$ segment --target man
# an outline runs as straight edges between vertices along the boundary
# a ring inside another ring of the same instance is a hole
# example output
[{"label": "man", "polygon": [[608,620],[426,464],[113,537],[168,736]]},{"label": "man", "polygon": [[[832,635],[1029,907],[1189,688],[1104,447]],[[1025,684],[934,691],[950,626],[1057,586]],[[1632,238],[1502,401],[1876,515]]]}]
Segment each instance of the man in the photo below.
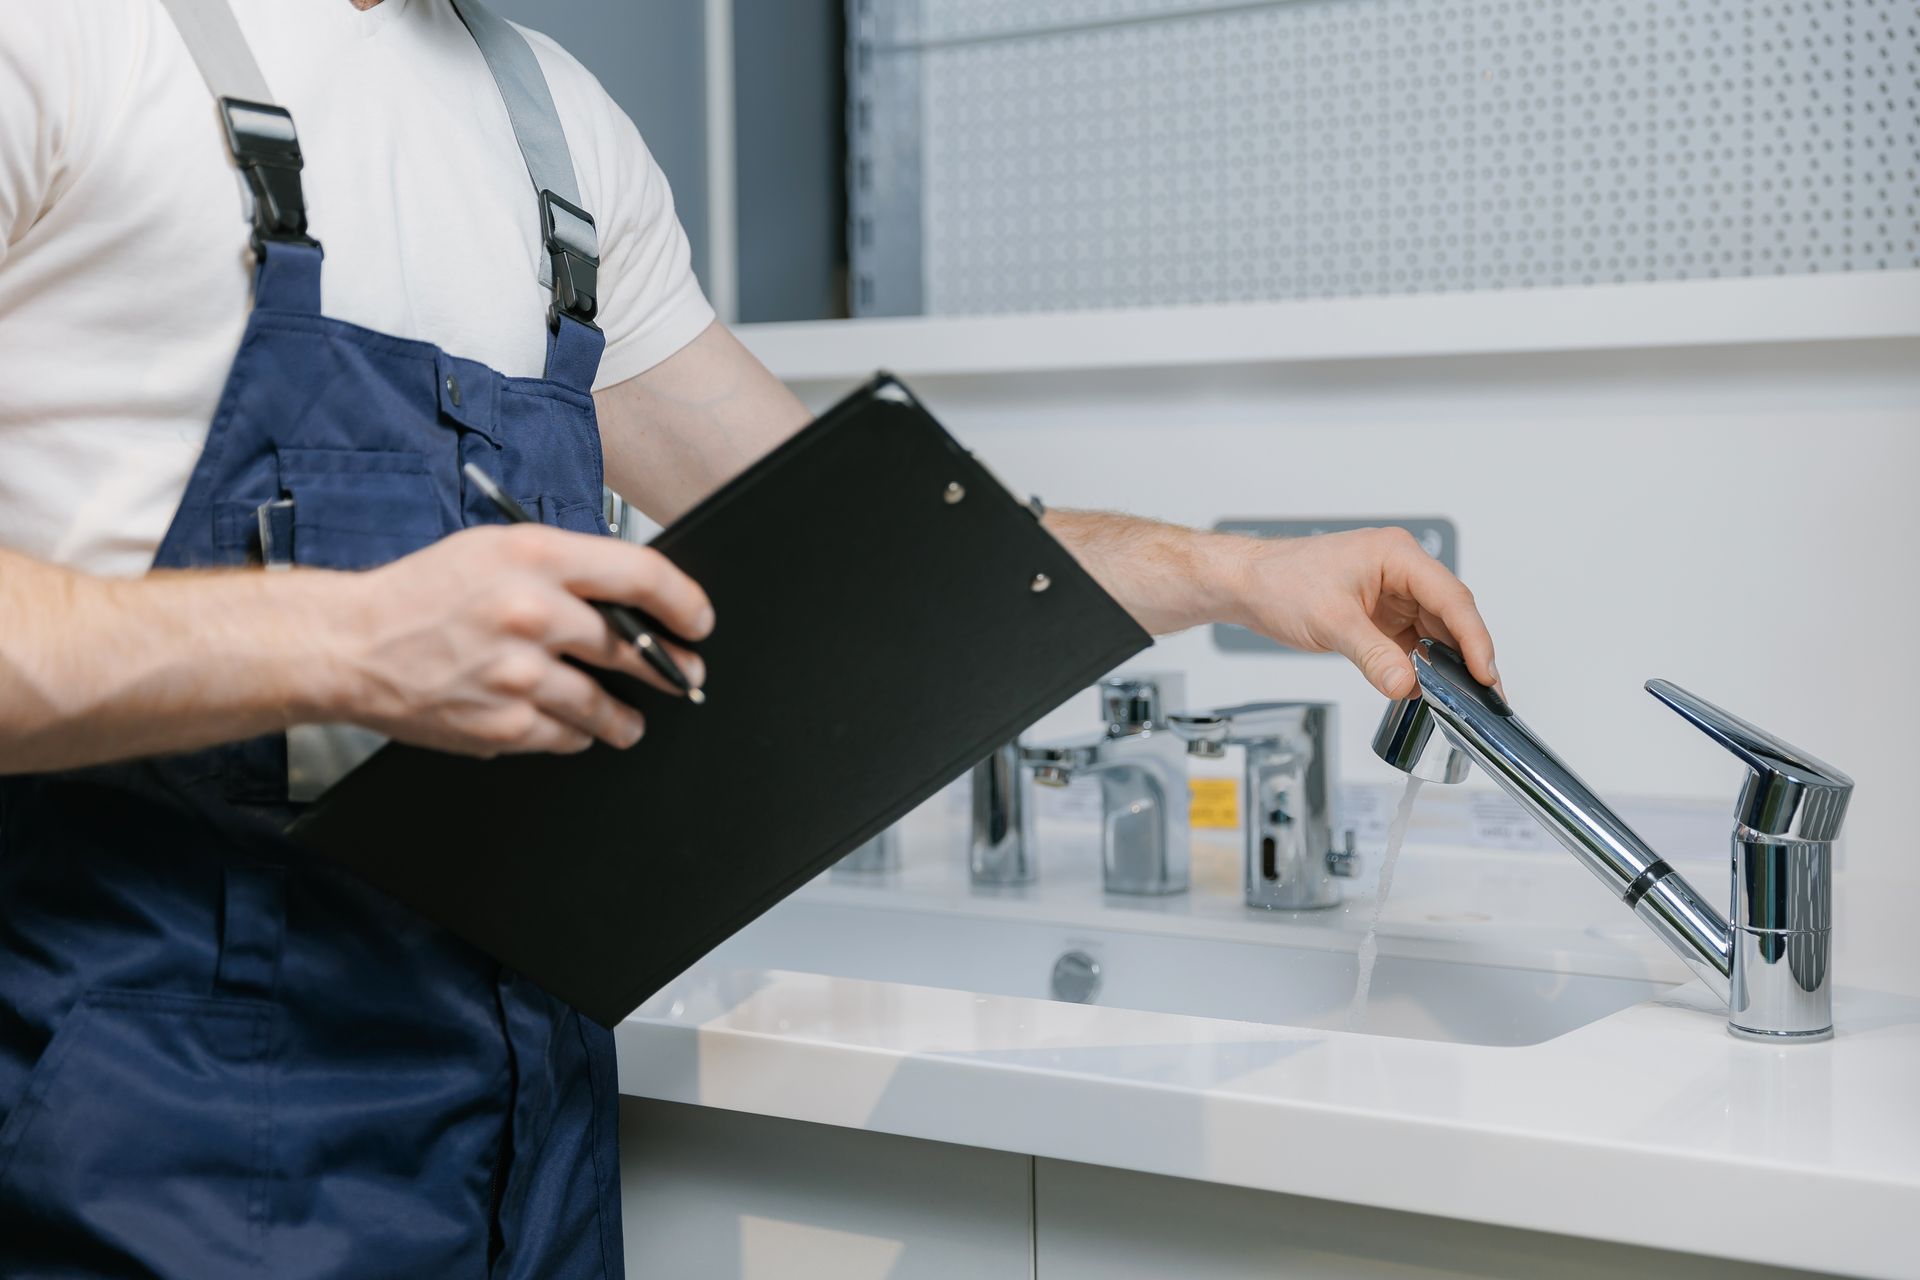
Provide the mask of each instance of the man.
[{"label": "man", "polygon": [[[621,1270],[610,1039],[597,1026],[352,878],[299,859],[276,836],[295,804],[336,776],[356,730],[472,755],[632,745],[645,725],[564,658],[653,677],[584,600],[637,604],[689,642],[717,625],[700,587],[652,551],[589,534],[604,482],[665,523],[807,420],[802,406],[717,323],[694,282],[666,186],[631,124],[561,49],[448,0],[92,0],[84,4],[0,0],[0,775],[0,1274],[613,1276]],[[1491,684],[1492,644],[1466,590],[1404,535],[1375,531],[1269,544],[1096,513],[1051,512],[1046,524],[1150,631],[1234,620],[1302,649],[1341,651],[1390,697],[1414,688],[1406,651],[1419,634],[1453,641]],[[475,461],[556,527],[499,527],[459,476]],[[251,223],[235,215],[235,166],[252,192]]]}]

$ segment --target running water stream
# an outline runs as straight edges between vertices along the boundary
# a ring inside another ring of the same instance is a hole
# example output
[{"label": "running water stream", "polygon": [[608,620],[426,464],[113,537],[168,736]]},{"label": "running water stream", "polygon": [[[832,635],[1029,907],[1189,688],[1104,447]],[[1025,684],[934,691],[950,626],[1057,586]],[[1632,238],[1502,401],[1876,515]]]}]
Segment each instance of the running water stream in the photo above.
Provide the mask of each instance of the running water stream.
[{"label": "running water stream", "polygon": [[1358,977],[1347,1020],[1347,1029],[1354,1032],[1363,1029],[1378,950],[1377,930],[1389,895],[1396,866],[1416,798],[1422,786],[1421,779],[1409,775],[1402,795],[1389,827],[1371,918],[1358,954]]}]

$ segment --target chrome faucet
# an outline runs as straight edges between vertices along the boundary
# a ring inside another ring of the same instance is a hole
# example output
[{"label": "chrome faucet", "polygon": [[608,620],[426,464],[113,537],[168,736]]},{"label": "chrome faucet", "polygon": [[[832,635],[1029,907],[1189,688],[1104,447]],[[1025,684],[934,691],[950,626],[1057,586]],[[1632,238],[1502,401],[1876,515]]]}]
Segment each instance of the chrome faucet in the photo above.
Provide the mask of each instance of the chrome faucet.
[{"label": "chrome faucet", "polygon": [[1244,747],[1243,878],[1246,905],[1269,910],[1320,909],[1338,904],[1342,898],[1337,878],[1355,874],[1350,832],[1345,849],[1336,849],[1333,840],[1333,802],[1337,790],[1336,709],[1333,704],[1312,702],[1263,702],[1170,716],[1172,727],[1195,758],[1223,758],[1231,745]]},{"label": "chrome faucet", "polygon": [[1391,704],[1374,738],[1374,751],[1394,767],[1428,780],[1458,782],[1476,762],[1632,909],[1730,1008],[1729,1029],[1737,1036],[1773,1043],[1816,1041],[1832,1035],[1830,968],[1832,853],[1854,785],[1843,772],[1664,680],[1648,681],[1647,690],[1740,759],[1749,773],[1736,803],[1732,836],[1732,921],[1724,919],[1527,728],[1497,692],[1474,681],[1457,652],[1425,639],[1411,655],[1421,685],[1417,697]]},{"label": "chrome faucet", "polygon": [[[1107,893],[1169,894],[1187,891],[1190,878],[1189,830],[1190,808],[1184,743],[1170,731],[1163,707],[1178,700],[1184,692],[1184,678],[1174,675],[1108,678],[1099,687],[1104,729],[1089,737],[1021,748],[1021,758],[1040,785],[1066,786],[1076,774],[1096,774],[1102,787],[1102,876]],[[1030,817],[1025,847],[1032,848]]]},{"label": "chrome faucet", "polygon": [[971,831],[969,845],[969,866],[972,883],[984,885],[1017,885],[1030,883],[1036,879],[1035,847],[1027,791],[1031,784],[1030,773],[1023,767],[1020,745],[1016,741],[1002,746],[971,770]]}]

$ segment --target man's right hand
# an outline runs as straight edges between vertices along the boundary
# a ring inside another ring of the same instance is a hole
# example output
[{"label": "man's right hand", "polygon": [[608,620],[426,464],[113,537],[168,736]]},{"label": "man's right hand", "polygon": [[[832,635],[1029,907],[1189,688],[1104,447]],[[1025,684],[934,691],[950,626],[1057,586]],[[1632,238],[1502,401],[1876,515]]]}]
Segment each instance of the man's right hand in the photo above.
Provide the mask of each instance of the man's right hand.
[{"label": "man's right hand", "polygon": [[[587,601],[600,600],[634,606],[686,641],[703,640],[713,627],[713,610],[702,588],[657,551],[611,539],[531,525],[471,528],[386,566],[346,578],[341,634],[333,648],[331,710],[342,718],[416,745],[480,756],[529,751],[578,752],[597,739],[621,748],[634,744],[644,731],[643,718],[565,658],[631,674],[665,689],[666,685]],[[696,685],[704,682],[701,659],[674,646],[673,655]]]},{"label": "man's right hand", "polygon": [[[156,571],[137,578],[101,578],[0,549],[0,773],[39,772],[184,751],[310,723],[353,722],[408,742],[478,755],[517,751],[578,751],[597,739],[630,746],[642,727],[637,713],[614,700],[568,658],[659,682],[632,646],[621,641],[587,600],[636,605],[684,640],[703,639],[714,623],[704,592],[656,551],[613,540],[530,524],[469,529],[380,569],[364,572]],[[675,649],[683,670],[704,681],[700,660]]]}]

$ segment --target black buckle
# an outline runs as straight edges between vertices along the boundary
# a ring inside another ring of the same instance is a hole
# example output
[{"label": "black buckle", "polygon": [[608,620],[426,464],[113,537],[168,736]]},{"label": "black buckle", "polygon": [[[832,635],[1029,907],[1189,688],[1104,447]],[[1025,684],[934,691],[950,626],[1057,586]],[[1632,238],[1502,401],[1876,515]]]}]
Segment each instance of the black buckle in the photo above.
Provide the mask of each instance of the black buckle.
[{"label": "black buckle", "polygon": [[562,313],[590,326],[597,313],[597,271],[600,261],[594,219],[586,211],[545,189],[539,192],[543,243],[551,261],[553,301],[549,313],[549,326],[556,329]]},{"label": "black buckle", "polygon": [[307,221],[300,177],[303,161],[290,113],[278,106],[225,97],[219,102],[231,152],[252,193],[254,206],[251,244],[257,256],[267,241],[319,246],[307,233]]}]

